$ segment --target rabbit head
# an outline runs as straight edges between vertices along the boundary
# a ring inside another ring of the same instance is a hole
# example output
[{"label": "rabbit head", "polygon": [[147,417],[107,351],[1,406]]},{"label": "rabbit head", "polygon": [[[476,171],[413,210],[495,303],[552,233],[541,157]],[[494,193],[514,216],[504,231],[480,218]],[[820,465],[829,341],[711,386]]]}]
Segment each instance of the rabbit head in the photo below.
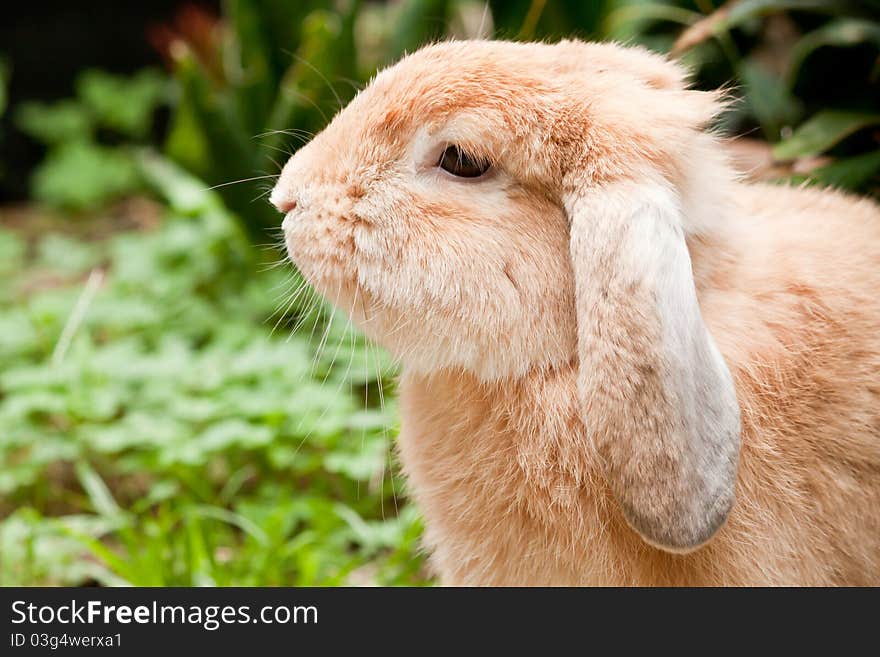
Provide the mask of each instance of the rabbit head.
[{"label": "rabbit head", "polygon": [[739,413],[731,377],[700,315],[686,239],[719,219],[716,199],[727,180],[711,137],[701,130],[719,108],[716,95],[687,90],[679,67],[643,50],[572,41],[551,45],[468,41],[431,45],[379,74],[328,126],[287,162],[270,199],[285,215],[283,226],[290,257],[313,285],[415,372],[460,368],[489,383],[522,377],[537,369],[575,365],[584,436],[602,458],[609,485],[631,526],[651,543],[669,550],[690,550],[702,544],[721,526],[733,501],[739,445]]}]

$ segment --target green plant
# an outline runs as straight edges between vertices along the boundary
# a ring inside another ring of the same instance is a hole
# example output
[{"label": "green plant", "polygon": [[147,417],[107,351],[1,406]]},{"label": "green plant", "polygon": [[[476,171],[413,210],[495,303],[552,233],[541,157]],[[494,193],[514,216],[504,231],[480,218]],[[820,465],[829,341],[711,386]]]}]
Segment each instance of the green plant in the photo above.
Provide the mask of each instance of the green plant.
[{"label": "green plant", "polygon": [[[290,3],[250,0],[231,0],[225,3],[225,21],[219,24],[193,14],[184,15],[185,23],[166,37],[166,49],[173,64],[179,95],[165,149],[169,155],[212,185],[221,185],[218,190],[230,208],[237,212],[257,239],[264,239],[263,230],[277,223],[276,214],[265,204],[255,204],[255,185],[239,185],[237,181],[270,178],[269,171],[278,171],[272,160],[284,156],[285,133],[279,132],[294,129],[298,134],[317,127],[326,118],[322,113],[335,92],[326,80],[327,76],[354,78],[353,22],[360,3],[351,1],[342,13],[329,12],[329,2]],[[199,26],[196,35],[186,22]],[[200,41],[210,45],[200,48],[195,45]]]},{"label": "green plant", "polygon": [[54,206],[77,210],[96,208],[108,201],[142,190],[143,185],[131,154],[131,145],[143,142],[149,137],[154,109],[167,99],[167,82],[157,71],[145,70],[131,77],[116,76],[99,70],[86,70],[77,78],[77,97],[50,104],[27,102],[16,108],[15,118],[18,128],[47,147],[46,157],[32,175],[31,190],[33,198]]},{"label": "green plant", "polygon": [[607,29],[620,30],[634,25],[633,38],[651,47],[671,51],[695,71],[698,84],[706,89],[727,86],[742,102],[734,103],[725,118],[726,129],[733,134],[751,134],[755,128],[773,147],[767,149],[767,159],[775,164],[764,177],[838,186],[862,193],[878,193],[877,183],[880,172],[880,142],[876,128],[880,117],[880,6],[877,2],[851,2],[836,0],[734,0],[715,8],[711,2],[683,3],[635,3],[612,12],[606,22]]},{"label": "green plant", "polygon": [[133,156],[142,178],[165,200],[168,215],[151,231],[121,232],[95,241],[51,231],[35,241],[17,232],[0,229],[0,274],[4,279],[0,303],[0,584],[76,584],[91,580],[104,584],[179,585],[337,584],[344,582],[424,583],[417,543],[421,525],[414,510],[405,506],[400,481],[391,477],[390,443],[396,430],[394,398],[380,394],[380,387],[392,388],[393,367],[338,315],[327,313],[312,294],[288,295],[275,332],[266,320],[279,307],[278,291],[298,288],[297,275],[276,267],[254,275],[255,250],[218,197],[185,172],[157,155],[139,151]]}]

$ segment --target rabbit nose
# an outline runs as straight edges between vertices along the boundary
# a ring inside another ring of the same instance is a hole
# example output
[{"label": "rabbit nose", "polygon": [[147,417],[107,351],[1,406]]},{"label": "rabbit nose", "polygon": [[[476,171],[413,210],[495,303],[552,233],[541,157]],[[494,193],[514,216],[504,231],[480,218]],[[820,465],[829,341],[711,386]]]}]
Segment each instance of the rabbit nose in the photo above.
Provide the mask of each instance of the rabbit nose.
[{"label": "rabbit nose", "polygon": [[270,197],[270,202],[280,213],[287,214],[297,208],[297,199],[283,193],[278,192],[277,187]]},{"label": "rabbit nose", "polygon": [[294,199],[283,199],[276,204],[276,208],[282,213],[286,214],[296,209],[297,205],[297,201]]}]

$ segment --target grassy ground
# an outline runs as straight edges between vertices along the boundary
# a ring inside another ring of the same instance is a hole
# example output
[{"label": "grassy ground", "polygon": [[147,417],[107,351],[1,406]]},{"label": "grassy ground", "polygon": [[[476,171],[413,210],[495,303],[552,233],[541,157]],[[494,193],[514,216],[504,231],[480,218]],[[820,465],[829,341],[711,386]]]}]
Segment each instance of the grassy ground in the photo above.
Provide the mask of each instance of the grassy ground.
[{"label": "grassy ground", "polygon": [[417,544],[422,527],[413,507],[405,505],[390,446],[397,427],[392,390],[392,371],[380,353],[349,330],[338,314],[332,321],[309,294],[290,297],[298,283],[288,265],[270,266],[257,257],[220,206],[181,191],[168,208],[149,202],[127,202],[96,217],[47,216],[33,210],[0,210],[0,477],[0,584],[295,585],[354,583],[419,584],[427,582]]}]

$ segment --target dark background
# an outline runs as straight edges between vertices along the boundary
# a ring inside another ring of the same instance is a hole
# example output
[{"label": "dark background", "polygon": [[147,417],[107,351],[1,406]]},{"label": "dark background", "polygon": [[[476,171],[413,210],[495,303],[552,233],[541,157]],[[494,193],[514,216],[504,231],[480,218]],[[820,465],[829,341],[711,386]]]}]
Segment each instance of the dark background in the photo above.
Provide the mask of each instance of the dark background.
[{"label": "dark background", "polygon": [[[162,60],[148,39],[150,27],[170,21],[181,6],[195,4],[219,14],[219,2],[208,1],[195,3],[178,0],[150,0],[146,2],[121,2],[117,0],[92,0],[82,3],[59,0],[42,0],[38,2],[4,3],[3,18],[0,22],[0,55],[6,58],[13,68],[10,85],[9,107],[14,109],[21,100],[55,100],[71,96],[76,75],[85,68],[99,68],[115,73],[130,73],[146,66],[162,66]],[[0,202],[24,200],[27,196],[29,174],[46,149],[14,128],[14,111],[7,111],[2,118],[2,161],[16,163],[0,179]],[[162,129],[162,116],[157,129]]]}]

